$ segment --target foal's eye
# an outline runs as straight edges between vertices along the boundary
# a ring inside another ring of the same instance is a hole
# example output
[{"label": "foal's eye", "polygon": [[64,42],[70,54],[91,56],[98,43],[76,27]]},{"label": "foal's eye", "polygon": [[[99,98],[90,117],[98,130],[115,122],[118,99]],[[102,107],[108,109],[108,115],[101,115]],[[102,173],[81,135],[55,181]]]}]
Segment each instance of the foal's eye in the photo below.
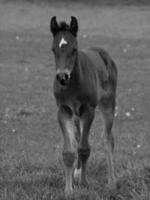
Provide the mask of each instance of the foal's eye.
[{"label": "foal's eye", "polygon": [[51,49],[54,54],[55,54],[55,49],[53,48]]}]

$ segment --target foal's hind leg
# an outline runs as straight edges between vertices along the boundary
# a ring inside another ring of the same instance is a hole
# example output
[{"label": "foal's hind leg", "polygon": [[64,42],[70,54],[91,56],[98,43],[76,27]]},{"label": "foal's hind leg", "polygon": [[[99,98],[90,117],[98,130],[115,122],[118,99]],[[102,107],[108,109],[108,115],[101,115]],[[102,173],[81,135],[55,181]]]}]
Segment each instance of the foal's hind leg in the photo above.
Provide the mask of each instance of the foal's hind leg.
[{"label": "foal's hind leg", "polygon": [[74,123],[72,117],[73,114],[71,109],[67,106],[60,106],[58,113],[58,121],[59,123],[63,134],[64,140],[63,154],[63,158],[65,169],[65,189],[65,193],[67,196],[71,194],[73,189],[72,188],[72,179],[73,167],[75,159],[76,154],[75,143],[75,134]]},{"label": "foal's hind leg", "polygon": [[104,132],[106,139],[106,149],[107,157],[108,175],[108,184],[112,186],[115,184],[114,164],[113,158],[114,142],[114,137],[112,131],[113,122],[114,116],[114,112],[115,102],[110,99],[108,100],[107,98],[106,104],[101,104],[101,106],[104,122]]},{"label": "foal's hind leg", "polygon": [[79,169],[75,169],[75,171],[74,175],[75,177],[77,172],[78,174],[78,170],[81,174],[80,175],[80,184],[83,185],[87,185],[86,174],[86,164],[90,154],[90,146],[88,140],[89,134],[90,132],[90,128],[94,118],[94,108],[87,105],[82,105],[80,109],[80,139],[78,147],[78,164],[77,168]]}]

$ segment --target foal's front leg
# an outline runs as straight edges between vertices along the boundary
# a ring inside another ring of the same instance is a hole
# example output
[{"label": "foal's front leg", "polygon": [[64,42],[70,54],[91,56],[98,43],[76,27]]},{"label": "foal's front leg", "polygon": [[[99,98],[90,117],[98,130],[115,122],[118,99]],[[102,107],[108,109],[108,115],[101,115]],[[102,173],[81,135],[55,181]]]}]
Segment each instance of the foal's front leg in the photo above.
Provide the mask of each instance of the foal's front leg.
[{"label": "foal's front leg", "polygon": [[73,167],[75,159],[76,154],[75,156],[76,151],[75,146],[75,129],[72,117],[73,117],[73,114],[71,109],[67,106],[61,106],[59,107],[58,116],[58,121],[60,125],[63,135],[64,139],[63,154],[62,152],[63,158],[63,160],[65,168],[65,177],[66,181],[65,186],[65,193],[67,196],[71,194],[73,189],[72,188],[72,179]]},{"label": "foal's front leg", "polygon": [[90,154],[90,146],[88,140],[89,135],[90,131],[90,128],[94,118],[94,108],[88,105],[82,105],[80,109],[80,140],[78,146],[78,163],[77,168],[76,168],[74,173],[74,177],[79,179],[81,185],[87,185],[86,174],[86,164]]}]

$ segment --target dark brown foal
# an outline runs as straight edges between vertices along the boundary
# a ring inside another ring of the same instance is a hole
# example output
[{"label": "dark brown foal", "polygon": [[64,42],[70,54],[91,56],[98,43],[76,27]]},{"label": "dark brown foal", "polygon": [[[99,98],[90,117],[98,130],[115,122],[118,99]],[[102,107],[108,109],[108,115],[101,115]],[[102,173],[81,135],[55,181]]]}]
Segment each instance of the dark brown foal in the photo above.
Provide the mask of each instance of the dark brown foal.
[{"label": "dark brown foal", "polygon": [[117,82],[117,71],[115,63],[107,53],[103,49],[97,48],[93,48],[85,50],[78,50],[77,40],[78,22],[75,17],[71,17],[71,23],[69,25],[64,22],[57,24],[56,17],[52,17],[50,25],[50,29],[53,35],[53,41],[52,50],[54,54],[56,66],[56,76],[54,82],[54,94],[58,107],[58,121],[62,131],[64,139],[63,158],[65,169],[66,184],[65,189],[66,195],[70,195],[73,190],[73,171],[74,173],[74,177],[79,179],[80,183],[83,185],[87,185],[86,174],[86,164],[90,154],[90,146],[88,140],[92,123],[94,118],[96,106],[99,106],[104,118],[104,128],[107,144],[107,153],[108,175],[108,184],[114,184],[115,182],[114,167],[113,160],[114,138],[112,133],[112,129],[115,109],[116,88]]}]

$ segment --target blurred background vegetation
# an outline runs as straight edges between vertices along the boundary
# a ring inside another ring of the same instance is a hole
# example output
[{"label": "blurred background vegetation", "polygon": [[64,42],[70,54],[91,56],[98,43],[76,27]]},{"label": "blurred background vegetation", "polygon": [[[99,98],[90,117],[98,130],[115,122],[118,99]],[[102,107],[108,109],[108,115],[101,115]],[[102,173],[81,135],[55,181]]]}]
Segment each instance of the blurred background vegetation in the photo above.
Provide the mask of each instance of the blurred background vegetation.
[{"label": "blurred background vegetation", "polygon": [[23,2],[36,3],[40,4],[47,3],[51,4],[52,3],[80,3],[92,5],[99,5],[99,6],[103,5],[106,6],[104,5],[114,6],[121,5],[119,6],[124,5],[150,5],[150,0],[0,0],[0,2],[4,3],[11,2]]}]

